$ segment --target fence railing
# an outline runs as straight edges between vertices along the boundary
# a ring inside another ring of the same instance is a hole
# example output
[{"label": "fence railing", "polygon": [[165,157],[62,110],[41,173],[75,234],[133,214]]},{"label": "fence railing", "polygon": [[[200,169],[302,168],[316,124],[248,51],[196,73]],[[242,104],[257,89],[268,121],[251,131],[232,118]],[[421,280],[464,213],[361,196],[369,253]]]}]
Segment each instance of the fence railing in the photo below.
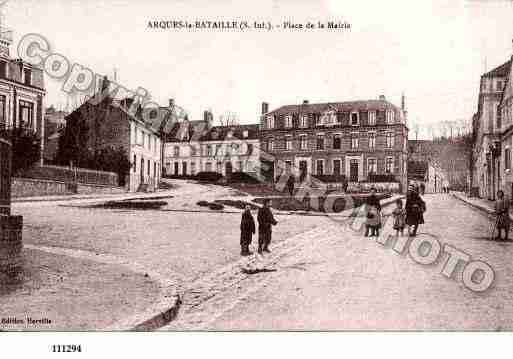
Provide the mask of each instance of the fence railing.
[{"label": "fence railing", "polygon": [[69,182],[87,184],[91,184],[113,186],[118,186],[118,176],[115,172],[110,172],[79,168],[49,165],[42,166],[36,166],[23,171],[20,175],[20,177],[39,179],[52,180],[64,182]]},{"label": "fence railing", "polygon": [[11,188],[10,176],[11,166],[11,155],[10,157],[11,146],[9,142],[1,138],[0,139],[0,215],[10,215]]}]

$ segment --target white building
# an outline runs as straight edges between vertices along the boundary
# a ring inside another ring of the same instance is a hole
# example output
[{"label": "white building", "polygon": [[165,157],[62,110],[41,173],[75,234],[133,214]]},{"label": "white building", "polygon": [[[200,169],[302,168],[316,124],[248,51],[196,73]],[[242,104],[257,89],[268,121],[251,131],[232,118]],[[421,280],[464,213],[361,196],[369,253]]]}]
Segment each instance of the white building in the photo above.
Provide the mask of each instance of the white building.
[{"label": "white building", "polygon": [[193,124],[189,123],[176,124],[176,128],[166,141],[164,146],[165,174],[172,176],[194,175],[200,172],[216,172],[228,177],[232,172],[242,172],[259,176],[260,156],[260,149],[258,135],[258,125],[246,125],[209,127],[209,123],[200,121]]}]

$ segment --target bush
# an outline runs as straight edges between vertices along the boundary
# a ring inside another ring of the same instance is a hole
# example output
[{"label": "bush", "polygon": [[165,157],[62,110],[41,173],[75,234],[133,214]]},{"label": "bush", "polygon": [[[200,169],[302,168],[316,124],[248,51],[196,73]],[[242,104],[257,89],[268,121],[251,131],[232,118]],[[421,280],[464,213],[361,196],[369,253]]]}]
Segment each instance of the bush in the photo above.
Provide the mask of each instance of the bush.
[{"label": "bush", "polygon": [[204,171],[206,172],[200,172],[196,175],[196,179],[199,181],[212,182],[216,182],[222,178],[223,177],[222,174],[215,172],[210,172]]},{"label": "bush", "polygon": [[208,207],[212,210],[223,210],[224,208],[225,207],[221,204],[215,203],[210,203]]},{"label": "bush", "polygon": [[228,182],[233,183],[242,183],[253,184],[257,184],[261,183],[258,179],[245,172],[232,172],[228,179]]}]

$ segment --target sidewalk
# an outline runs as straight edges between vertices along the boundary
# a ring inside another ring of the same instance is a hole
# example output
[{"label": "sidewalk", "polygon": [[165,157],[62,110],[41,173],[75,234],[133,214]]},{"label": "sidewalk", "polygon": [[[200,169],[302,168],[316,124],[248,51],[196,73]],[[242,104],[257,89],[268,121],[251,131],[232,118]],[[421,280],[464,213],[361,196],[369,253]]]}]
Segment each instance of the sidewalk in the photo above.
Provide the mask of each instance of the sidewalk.
[{"label": "sidewalk", "polygon": [[[451,194],[456,198],[475,208],[485,212],[488,214],[493,215],[495,214],[494,203],[496,202],[485,199],[473,197],[468,197],[466,193],[460,192],[452,192]],[[510,212],[510,217],[513,221],[513,217]]]}]

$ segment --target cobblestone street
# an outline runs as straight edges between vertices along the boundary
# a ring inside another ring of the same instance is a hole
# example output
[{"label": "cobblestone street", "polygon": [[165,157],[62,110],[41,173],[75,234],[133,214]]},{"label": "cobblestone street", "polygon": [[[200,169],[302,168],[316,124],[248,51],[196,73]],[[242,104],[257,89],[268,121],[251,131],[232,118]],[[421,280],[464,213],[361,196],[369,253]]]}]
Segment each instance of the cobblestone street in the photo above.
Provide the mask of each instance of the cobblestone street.
[{"label": "cobblestone street", "polygon": [[480,259],[490,264],[496,273],[495,284],[485,292],[475,294],[461,283],[461,268],[449,279],[440,274],[445,258],[432,265],[417,264],[407,255],[398,255],[389,245],[384,246],[346,227],[341,227],[327,220],[321,231],[301,240],[301,248],[270,266],[276,271],[256,274],[245,284],[240,284],[223,299],[219,298],[210,305],[206,302],[197,312],[210,313],[198,317],[198,313],[184,314],[167,329],[263,330],[478,330],[511,330],[513,315],[511,300],[513,292],[512,263],[513,247],[511,243],[499,243],[488,240],[489,220],[485,215],[447,194],[425,195],[427,205],[426,224],[421,227],[419,237],[427,235],[435,236],[442,244],[449,244],[467,253],[474,259]]}]

